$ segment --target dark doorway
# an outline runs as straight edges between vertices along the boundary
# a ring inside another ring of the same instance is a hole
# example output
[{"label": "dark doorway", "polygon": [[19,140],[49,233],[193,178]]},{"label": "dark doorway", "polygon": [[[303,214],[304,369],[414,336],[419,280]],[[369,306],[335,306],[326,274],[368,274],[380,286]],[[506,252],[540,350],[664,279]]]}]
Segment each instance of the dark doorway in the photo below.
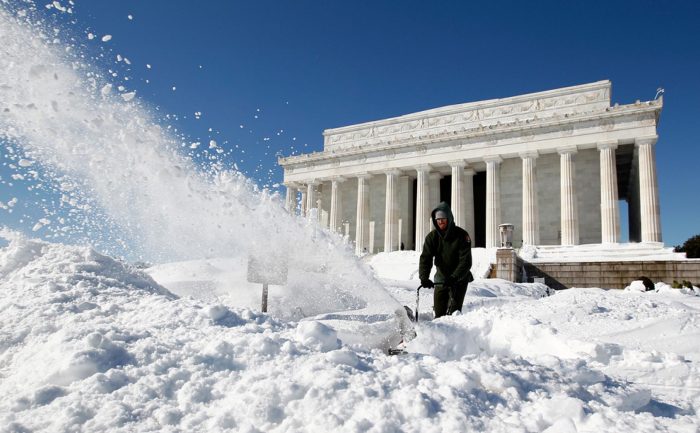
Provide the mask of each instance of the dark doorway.
[{"label": "dark doorway", "polygon": [[474,241],[474,247],[485,247],[485,231],[486,209],[486,172],[477,172],[473,177],[474,210],[474,226],[475,233],[472,234]]}]

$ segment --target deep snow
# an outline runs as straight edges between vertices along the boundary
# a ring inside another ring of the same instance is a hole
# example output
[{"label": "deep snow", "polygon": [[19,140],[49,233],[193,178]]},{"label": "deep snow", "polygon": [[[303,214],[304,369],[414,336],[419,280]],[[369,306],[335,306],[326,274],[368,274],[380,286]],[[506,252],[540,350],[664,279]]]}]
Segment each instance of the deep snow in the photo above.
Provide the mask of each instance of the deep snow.
[{"label": "deep snow", "polygon": [[[492,431],[500,432],[651,431],[695,432],[698,428],[697,410],[700,404],[698,377],[700,297],[672,289],[649,292],[574,289],[548,296],[543,285],[509,283],[501,280],[477,280],[472,284],[462,314],[430,321],[430,293],[422,301],[423,313],[406,355],[390,356],[383,351],[345,342],[323,316],[296,321],[235,306],[236,296],[216,300],[174,295],[144,272],[87,248],[46,243],[5,232],[12,242],[0,252],[0,431],[243,431],[390,431],[425,432]],[[416,281],[378,263],[413,260],[416,253],[399,252],[376,256],[368,261],[379,277],[389,274],[396,283],[385,287],[400,303],[413,304]],[[177,289],[173,276],[167,284]]]}]

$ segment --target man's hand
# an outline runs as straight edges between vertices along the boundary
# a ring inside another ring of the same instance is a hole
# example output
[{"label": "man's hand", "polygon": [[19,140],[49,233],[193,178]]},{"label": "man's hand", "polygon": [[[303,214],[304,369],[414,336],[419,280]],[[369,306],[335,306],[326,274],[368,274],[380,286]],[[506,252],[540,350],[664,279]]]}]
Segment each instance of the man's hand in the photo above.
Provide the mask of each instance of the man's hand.
[{"label": "man's hand", "polygon": [[433,288],[434,286],[434,284],[432,280],[428,279],[424,280],[421,280],[421,286],[425,288]]}]

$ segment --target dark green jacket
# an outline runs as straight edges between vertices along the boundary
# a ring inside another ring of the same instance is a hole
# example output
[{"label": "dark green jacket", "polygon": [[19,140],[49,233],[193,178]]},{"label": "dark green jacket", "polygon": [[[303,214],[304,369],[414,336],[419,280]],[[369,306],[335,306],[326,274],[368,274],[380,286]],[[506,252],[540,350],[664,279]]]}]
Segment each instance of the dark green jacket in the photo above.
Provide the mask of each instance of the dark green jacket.
[{"label": "dark green jacket", "polygon": [[[450,208],[446,203],[442,202],[431,212],[431,220],[435,228],[426,236],[419,262],[419,277],[421,281],[428,280],[434,260],[437,271],[435,278],[435,283],[440,283],[444,281],[444,275],[451,275],[460,286],[466,286],[473,278],[470,270],[472,265],[471,248],[471,239],[467,231],[454,224],[454,218]],[[444,211],[448,216],[448,226],[445,232],[440,232],[435,219],[435,215],[438,210]]]}]

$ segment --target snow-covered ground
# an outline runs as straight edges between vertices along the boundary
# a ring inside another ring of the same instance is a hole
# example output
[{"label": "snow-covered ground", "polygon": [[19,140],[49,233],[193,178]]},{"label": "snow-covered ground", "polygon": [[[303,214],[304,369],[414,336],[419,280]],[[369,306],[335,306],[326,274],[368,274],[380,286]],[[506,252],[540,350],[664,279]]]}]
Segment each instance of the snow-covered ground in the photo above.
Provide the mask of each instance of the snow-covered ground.
[{"label": "snow-covered ground", "polygon": [[[223,259],[159,266],[144,272],[87,248],[45,243],[4,232],[11,243],[0,251],[0,432],[199,431],[268,432],[272,431],[427,432],[487,431],[492,432],[615,432],[643,431],[697,432],[700,403],[699,297],[692,291],[682,292],[659,285],[659,292],[615,291],[577,288],[548,296],[545,285],[478,279],[471,285],[462,314],[430,321],[431,292],[423,289],[417,337],[408,343],[406,355],[391,356],[362,339],[372,322],[388,332],[397,332],[398,323],[390,310],[380,319],[360,309],[344,318],[358,323],[354,344],[341,339],[327,313],[301,319],[276,317],[274,304],[283,298],[271,297],[271,315],[240,305],[255,302],[255,297],[240,294],[259,289],[242,281],[240,265]],[[380,254],[365,260],[398,303],[415,307],[415,252]],[[489,255],[475,250],[475,257]]]},{"label": "snow-covered ground", "polygon": [[[474,277],[461,314],[432,321],[430,289],[420,291],[419,324],[412,325],[402,305],[416,308],[417,254],[405,251],[356,259],[342,239],[282,210],[277,195],[262,193],[212,153],[205,168],[179,152],[183,139],[164,128],[134,93],[98,70],[58,26],[33,18],[39,7],[28,1],[0,3],[0,100],[3,104],[0,129],[13,179],[35,179],[26,189],[53,193],[57,200],[34,199],[29,206],[40,215],[33,232],[54,239],[85,239],[90,245],[116,245],[162,264],[141,270],[88,248],[38,241],[1,229],[0,270],[0,432],[336,432],[630,432],[698,432],[700,400],[699,291],[676,290],[659,283],[656,292],[641,292],[634,283],[627,292],[577,288],[549,296],[547,286],[485,279],[495,251],[474,248]],[[286,284],[270,286],[269,314],[260,313],[260,284],[246,282],[249,257],[269,258],[287,271]],[[404,339],[407,354],[391,357],[386,350]],[[533,255],[543,259],[562,252],[544,248]],[[11,211],[19,200],[12,196],[4,207]],[[601,253],[583,247],[576,255]]]}]

